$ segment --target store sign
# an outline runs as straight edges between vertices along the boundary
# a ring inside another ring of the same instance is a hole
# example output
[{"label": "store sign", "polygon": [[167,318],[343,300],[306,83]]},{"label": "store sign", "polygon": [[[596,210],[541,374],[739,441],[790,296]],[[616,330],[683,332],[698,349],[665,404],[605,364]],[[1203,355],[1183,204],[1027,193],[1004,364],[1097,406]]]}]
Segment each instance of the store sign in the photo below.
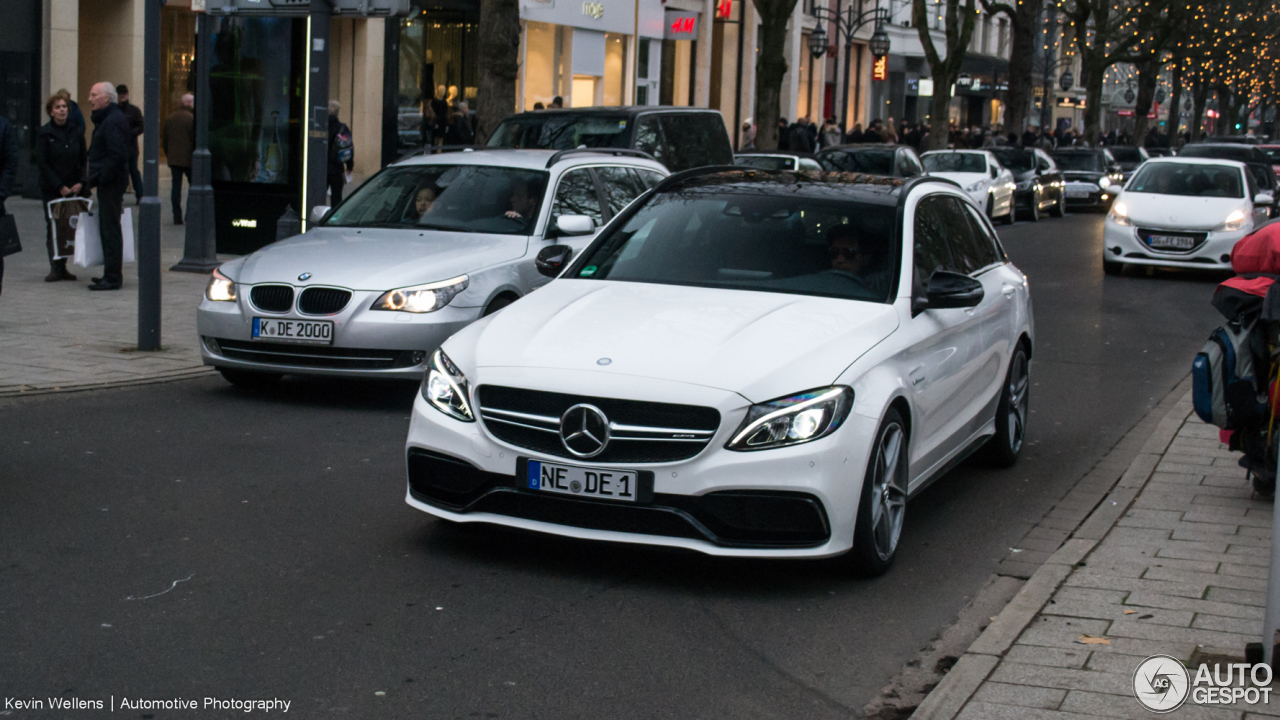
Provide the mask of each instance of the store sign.
[{"label": "store sign", "polygon": [[918,97],[932,97],[934,92],[934,81],[930,78],[922,78],[919,80]]},{"label": "store sign", "polygon": [[732,15],[732,0],[718,0],[716,7],[715,15],[716,19],[725,20],[730,19]]},{"label": "store sign", "polygon": [[873,68],[873,80],[882,81],[887,79],[887,56],[883,56],[876,59]]},{"label": "store sign", "polygon": [[665,14],[665,20],[664,39],[671,40],[697,40],[697,25],[698,13],[681,11],[673,11],[667,10]]},{"label": "store sign", "polygon": [[602,3],[588,2],[584,2],[582,6],[582,14],[598,20],[602,18],[604,14],[604,6]]}]

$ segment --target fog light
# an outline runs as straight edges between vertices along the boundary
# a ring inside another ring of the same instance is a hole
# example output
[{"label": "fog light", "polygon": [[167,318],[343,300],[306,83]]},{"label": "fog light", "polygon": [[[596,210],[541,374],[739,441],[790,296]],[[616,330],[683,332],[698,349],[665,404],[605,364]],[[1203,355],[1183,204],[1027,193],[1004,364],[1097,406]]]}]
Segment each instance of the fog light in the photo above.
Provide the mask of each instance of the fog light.
[{"label": "fog light", "polygon": [[1111,252],[1115,255],[1119,256],[1122,252],[1122,248],[1120,246],[1116,246],[1112,248],[1111,247]]},{"label": "fog light", "polygon": [[1225,263],[1231,263],[1231,254],[1222,254],[1220,257],[1220,262]]},{"label": "fog light", "polygon": [[427,357],[427,353],[424,351],[414,351],[411,356],[411,361],[413,365],[419,365],[423,363]]}]

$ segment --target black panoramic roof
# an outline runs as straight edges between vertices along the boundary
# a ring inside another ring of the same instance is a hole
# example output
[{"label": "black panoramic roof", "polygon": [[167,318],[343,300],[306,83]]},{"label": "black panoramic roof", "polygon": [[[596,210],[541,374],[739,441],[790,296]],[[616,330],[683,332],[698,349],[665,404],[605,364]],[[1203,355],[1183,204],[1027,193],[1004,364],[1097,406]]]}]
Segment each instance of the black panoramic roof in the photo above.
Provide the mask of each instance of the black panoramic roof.
[{"label": "black panoramic roof", "polygon": [[630,116],[645,113],[659,112],[664,114],[677,113],[714,113],[719,115],[718,111],[706,108],[659,106],[614,106],[608,107],[569,108],[536,110],[518,113],[503,120],[522,119],[533,117],[556,116],[564,115],[575,116],[603,116],[616,117],[622,115]]},{"label": "black panoramic roof", "polygon": [[678,192],[702,195],[720,193],[740,194],[763,193],[774,195],[785,195],[810,199],[842,200],[892,206],[897,203],[903,187],[912,181],[900,178],[845,172],[809,172],[775,171],[746,167],[720,167],[694,170],[672,176],[658,185],[657,192]]}]

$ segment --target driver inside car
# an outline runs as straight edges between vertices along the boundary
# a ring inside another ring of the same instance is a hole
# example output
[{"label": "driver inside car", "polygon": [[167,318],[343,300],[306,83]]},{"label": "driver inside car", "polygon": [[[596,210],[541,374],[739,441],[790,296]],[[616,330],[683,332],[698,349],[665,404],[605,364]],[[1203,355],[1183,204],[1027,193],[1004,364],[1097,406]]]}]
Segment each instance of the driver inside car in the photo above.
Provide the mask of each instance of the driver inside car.
[{"label": "driver inside car", "polygon": [[862,238],[853,225],[837,225],[827,232],[828,252],[830,263],[830,271],[855,277],[868,288],[878,292],[887,291],[888,274],[881,259],[877,257],[872,242]]},{"label": "driver inside car", "polygon": [[528,220],[532,214],[536,210],[537,202],[536,198],[529,190],[527,183],[517,181],[512,191],[510,202],[511,209],[504,213],[505,217],[517,220]]}]

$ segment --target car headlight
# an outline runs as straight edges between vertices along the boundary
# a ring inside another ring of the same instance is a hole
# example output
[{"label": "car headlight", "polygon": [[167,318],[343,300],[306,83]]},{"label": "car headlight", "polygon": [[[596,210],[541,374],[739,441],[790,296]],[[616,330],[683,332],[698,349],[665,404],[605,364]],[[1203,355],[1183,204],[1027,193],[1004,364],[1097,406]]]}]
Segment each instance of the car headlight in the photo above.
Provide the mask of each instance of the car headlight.
[{"label": "car headlight", "polygon": [[1242,210],[1238,209],[1231,212],[1222,223],[1215,227],[1215,231],[1234,231],[1242,229],[1250,220],[1250,216]]},{"label": "car headlight", "polygon": [[219,270],[215,269],[206,287],[205,296],[212,301],[232,302],[237,300],[236,284],[220,272]]},{"label": "car headlight", "polygon": [[455,296],[465,290],[469,285],[469,276],[463,275],[448,280],[416,286],[397,289],[386,292],[375,301],[371,309],[376,310],[398,311],[416,313],[429,313],[447,306]]},{"label": "car headlight", "polygon": [[429,367],[420,389],[421,396],[435,408],[455,419],[465,422],[474,422],[475,418],[469,402],[469,387],[467,379],[442,350],[437,349],[429,361]]},{"label": "car headlight", "polygon": [[1116,202],[1112,207],[1107,217],[1118,225],[1127,226],[1133,225],[1128,215],[1126,205],[1122,202]]},{"label": "car headlight", "polygon": [[741,451],[772,449],[816,440],[832,433],[842,424],[853,404],[853,390],[843,386],[831,386],[751,406],[742,424],[726,445],[727,449]]},{"label": "car headlight", "polygon": [[1108,188],[1112,184],[1110,178],[1104,176],[1099,179],[1097,183],[1099,187],[1103,189]]},{"label": "car headlight", "polygon": [[964,188],[968,192],[975,192],[979,190],[983,187],[985,180],[980,180]]}]

